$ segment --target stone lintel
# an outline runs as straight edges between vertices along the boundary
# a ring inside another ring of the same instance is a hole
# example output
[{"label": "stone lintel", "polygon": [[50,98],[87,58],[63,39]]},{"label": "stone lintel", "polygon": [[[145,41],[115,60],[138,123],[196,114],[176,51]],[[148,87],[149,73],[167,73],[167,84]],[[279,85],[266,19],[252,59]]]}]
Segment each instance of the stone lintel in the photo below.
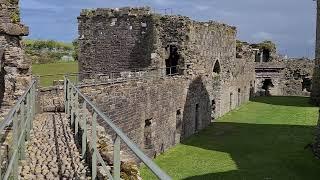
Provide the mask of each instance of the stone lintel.
[{"label": "stone lintel", "polygon": [[2,33],[14,36],[25,36],[29,35],[29,28],[26,26],[21,24],[7,23],[3,23],[1,24],[0,25],[0,33]]}]

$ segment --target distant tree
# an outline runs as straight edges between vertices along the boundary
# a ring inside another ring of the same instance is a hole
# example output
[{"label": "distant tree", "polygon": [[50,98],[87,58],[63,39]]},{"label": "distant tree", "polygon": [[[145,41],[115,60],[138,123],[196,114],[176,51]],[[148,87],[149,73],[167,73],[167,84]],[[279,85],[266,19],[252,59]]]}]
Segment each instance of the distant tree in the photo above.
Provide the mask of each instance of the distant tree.
[{"label": "distant tree", "polygon": [[74,49],[73,54],[72,55],[75,61],[78,61],[79,45],[78,39],[76,39],[72,42]]}]

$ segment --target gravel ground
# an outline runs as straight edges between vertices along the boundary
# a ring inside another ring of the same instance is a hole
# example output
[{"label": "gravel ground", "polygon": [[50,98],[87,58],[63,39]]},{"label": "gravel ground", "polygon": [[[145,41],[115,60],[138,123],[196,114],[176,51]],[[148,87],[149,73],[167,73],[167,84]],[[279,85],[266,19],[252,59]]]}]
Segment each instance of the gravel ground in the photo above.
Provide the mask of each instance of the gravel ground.
[{"label": "gravel ground", "polygon": [[81,160],[81,155],[76,146],[72,131],[69,124],[69,121],[63,113],[44,113],[36,116],[36,117],[33,123],[33,128],[31,135],[30,142],[28,142],[27,147],[26,159],[21,162],[21,167],[19,167],[20,175],[21,180],[22,179],[89,179],[86,174],[88,168],[85,164],[83,160]]}]

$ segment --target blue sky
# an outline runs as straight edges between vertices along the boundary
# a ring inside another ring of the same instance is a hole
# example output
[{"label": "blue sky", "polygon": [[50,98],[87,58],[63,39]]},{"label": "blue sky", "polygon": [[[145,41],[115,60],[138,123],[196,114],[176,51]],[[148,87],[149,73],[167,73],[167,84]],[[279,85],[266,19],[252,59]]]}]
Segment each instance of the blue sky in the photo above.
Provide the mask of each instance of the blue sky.
[{"label": "blue sky", "polygon": [[150,6],[158,12],[164,13],[164,8],[171,8],[174,14],[179,14],[189,16],[193,19],[202,21],[213,20],[236,26],[238,30],[238,39],[250,42],[257,42],[268,39],[277,43],[278,51],[282,54],[286,54],[290,57],[300,57],[305,56],[310,57],[314,56],[315,29],[316,13],[316,3],[312,0],[20,0],[20,4],[22,16],[22,21],[30,27],[30,33],[29,38],[38,39],[50,39],[64,41],[68,42],[77,37],[77,17],[80,13],[81,9],[87,8],[108,7],[113,8],[127,6]]}]

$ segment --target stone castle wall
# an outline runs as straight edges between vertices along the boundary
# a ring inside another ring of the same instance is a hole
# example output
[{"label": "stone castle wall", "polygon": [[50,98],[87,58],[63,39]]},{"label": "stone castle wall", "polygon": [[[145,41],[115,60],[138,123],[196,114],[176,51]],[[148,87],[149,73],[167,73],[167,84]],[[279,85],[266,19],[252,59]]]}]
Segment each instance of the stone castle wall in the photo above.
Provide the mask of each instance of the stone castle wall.
[{"label": "stone castle wall", "polygon": [[13,105],[15,100],[21,95],[22,95],[25,89],[28,85],[31,79],[31,62],[24,58],[24,52],[22,48],[21,40],[21,36],[25,36],[28,35],[28,28],[20,23],[20,16],[18,4],[18,0],[1,0],[0,3],[1,8],[0,13],[0,105],[7,106]]},{"label": "stone castle wall", "polygon": [[[311,97],[313,102],[318,105],[320,104],[320,2],[317,0],[317,12],[316,31],[316,38],[315,57],[315,66],[313,76],[313,82]],[[314,148],[315,153],[318,158],[320,158],[320,117],[319,119],[315,135],[315,139]],[[319,113],[320,115],[320,110]]]},{"label": "stone castle wall", "polygon": [[317,17],[316,34],[316,38],[315,57],[315,68],[313,76],[313,83],[311,96],[312,100],[315,104],[320,104],[320,65],[320,2],[317,0]]},{"label": "stone castle wall", "polygon": [[289,59],[291,60],[286,60],[284,61],[285,67],[284,72],[284,76],[282,80],[283,90],[283,95],[286,96],[310,96],[310,93],[312,89],[312,82],[314,67],[314,62],[313,60],[305,59]]},{"label": "stone castle wall", "polygon": [[122,9],[100,9],[82,12],[79,18],[80,51],[79,66],[80,72],[93,71],[102,73],[134,71],[136,69],[152,72],[157,76],[151,79],[144,79],[130,83],[121,83],[114,85],[92,86],[84,90],[115,123],[138,144],[148,152],[150,156],[160,153],[187,137],[207,126],[211,121],[248,101],[252,90],[255,78],[254,67],[254,55],[250,52],[240,58],[236,58],[236,28],[214,22],[197,22],[183,16],[163,16],[156,14],[151,14],[147,8],[124,8]]}]

